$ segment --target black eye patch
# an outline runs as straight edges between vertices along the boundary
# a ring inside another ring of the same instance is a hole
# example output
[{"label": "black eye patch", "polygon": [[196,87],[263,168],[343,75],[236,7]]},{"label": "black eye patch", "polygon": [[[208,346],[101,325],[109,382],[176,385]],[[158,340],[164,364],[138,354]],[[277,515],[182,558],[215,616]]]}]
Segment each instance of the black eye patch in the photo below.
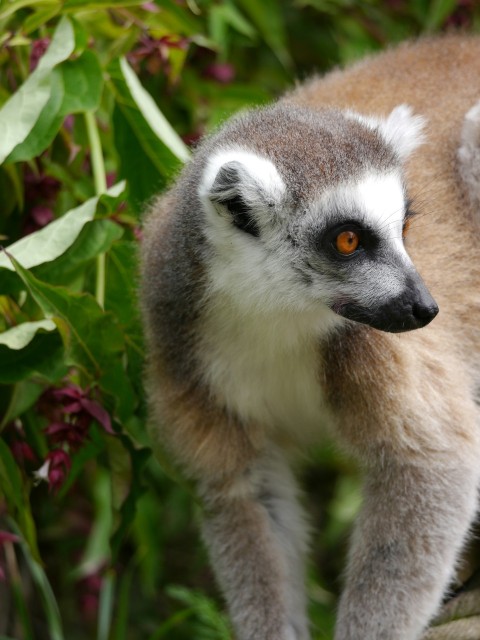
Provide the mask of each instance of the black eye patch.
[{"label": "black eye patch", "polygon": [[[355,221],[346,221],[331,226],[324,231],[317,240],[317,249],[325,253],[332,259],[338,259],[343,261],[358,257],[363,253],[374,250],[378,247],[380,240],[377,234],[371,228],[362,225]],[[344,254],[339,251],[338,244],[338,239],[348,233],[354,234],[358,239],[358,245],[352,253],[348,254]]]}]

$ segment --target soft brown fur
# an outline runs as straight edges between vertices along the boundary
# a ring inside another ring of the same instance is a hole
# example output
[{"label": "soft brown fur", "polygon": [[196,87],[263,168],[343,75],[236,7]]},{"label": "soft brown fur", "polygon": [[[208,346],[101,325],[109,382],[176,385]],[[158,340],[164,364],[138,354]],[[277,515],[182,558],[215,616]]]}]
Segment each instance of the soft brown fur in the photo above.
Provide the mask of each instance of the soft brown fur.
[{"label": "soft brown fur", "polygon": [[[298,104],[315,110],[327,106],[351,109],[365,115],[386,117],[398,103],[405,103],[427,118],[426,141],[406,163],[406,184],[416,212],[406,243],[407,251],[441,309],[433,324],[419,331],[390,335],[353,322],[318,345],[318,378],[324,393],[330,425],[342,443],[366,468],[365,504],[354,535],[336,636],[337,640],[416,640],[440,602],[475,510],[480,452],[478,393],[480,386],[480,267],[477,244],[480,224],[479,200],[480,185],[459,173],[457,159],[465,113],[480,99],[480,38],[450,36],[410,43],[298,87],[283,99],[284,104]],[[246,423],[226,408],[202,377],[202,366],[193,347],[202,329],[202,312],[192,303],[207,287],[201,253],[185,248],[180,237],[193,231],[176,223],[171,214],[180,198],[188,198],[176,188],[156,204],[146,224],[143,263],[143,294],[148,341],[150,346],[149,392],[154,419],[152,434],[189,476],[197,480],[207,511],[204,535],[240,640],[305,640],[309,637],[303,610],[301,561],[304,551],[302,516],[293,504],[294,488],[285,468],[283,454],[277,455],[277,446],[284,444],[285,434],[272,433],[262,424]],[[189,269],[191,289],[166,295],[159,304],[156,296],[176,268]],[[193,217],[194,233],[200,233],[201,218]],[[176,307],[181,295],[186,304]]]}]

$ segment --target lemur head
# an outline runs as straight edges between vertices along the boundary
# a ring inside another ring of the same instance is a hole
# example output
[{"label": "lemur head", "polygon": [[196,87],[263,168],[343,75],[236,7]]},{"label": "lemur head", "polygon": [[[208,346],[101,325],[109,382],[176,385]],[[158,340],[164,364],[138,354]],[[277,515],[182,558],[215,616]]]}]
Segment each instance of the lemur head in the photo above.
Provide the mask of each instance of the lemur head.
[{"label": "lemur head", "polygon": [[238,304],[273,310],[327,308],[336,314],[386,331],[397,332],[411,330],[428,324],[439,310],[405,250],[403,239],[411,215],[402,176],[402,162],[420,142],[423,120],[404,105],[399,106],[384,120],[367,118],[354,113],[331,110],[316,111],[281,103],[275,106],[249,112],[231,121],[202,145],[197,154],[196,185],[209,251],[208,263],[210,288],[231,295]]}]

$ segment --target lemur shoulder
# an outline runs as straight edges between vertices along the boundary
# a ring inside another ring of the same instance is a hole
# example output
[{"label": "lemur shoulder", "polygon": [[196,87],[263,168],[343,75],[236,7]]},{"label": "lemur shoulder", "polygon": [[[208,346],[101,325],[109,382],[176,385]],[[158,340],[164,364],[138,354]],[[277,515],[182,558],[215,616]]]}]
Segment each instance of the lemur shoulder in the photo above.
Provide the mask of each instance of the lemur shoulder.
[{"label": "lemur shoulder", "polygon": [[480,386],[480,268],[477,243],[480,219],[480,38],[451,36],[404,45],[300,86],[273,105],[239,114],[203,141],[168,193],[155,203],[144,227],[142,300],[149,353],[148,386],[153,418],[152,437],[159,440],[186,475],[195,480],[205,508],[203,535],[239,640],[308,640],[304,575],[308,532],[290,465],[295,454],[328,428],[359,462],[365,472],[364,503],[353,534],[335,640],[417,640],[440,604],[476,511],[480,461],[480,410],[476,400]]}]

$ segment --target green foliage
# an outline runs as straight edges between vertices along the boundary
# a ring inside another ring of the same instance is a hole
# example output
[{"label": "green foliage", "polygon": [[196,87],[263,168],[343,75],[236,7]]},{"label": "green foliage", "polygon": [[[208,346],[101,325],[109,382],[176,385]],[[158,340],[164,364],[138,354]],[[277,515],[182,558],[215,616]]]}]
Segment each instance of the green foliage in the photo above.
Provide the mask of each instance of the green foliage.
[{"label": "green foliage", "polygon": [[[245,0],[2,0],[0,10],[0,237],[7,250],[0,254],[0,576],[10,597],[0,604],[0,637],[33,640],[222,639],[232,637],[196,532],[197,505],[187,489],[171,481],[167,465],[153,460],[145,432],[147,414],[142,386],[143,346],[138,307],[136,258],[142,211],[150,199],[167,185],[190,154],[188,146],[238,109],[271,101],[298,78],[359,57],[368,52],[419,33],[458,26],[480,29],[480,8],[473,2],[410,0],[297,0],[293,2]],[[346,535],[358,505],[358,481],[340,457],[325,447],[304,472],[309,509],[324,526],[314,542],[315,555],[310,574],[311,615],[320,637],[330,637]]]}]

